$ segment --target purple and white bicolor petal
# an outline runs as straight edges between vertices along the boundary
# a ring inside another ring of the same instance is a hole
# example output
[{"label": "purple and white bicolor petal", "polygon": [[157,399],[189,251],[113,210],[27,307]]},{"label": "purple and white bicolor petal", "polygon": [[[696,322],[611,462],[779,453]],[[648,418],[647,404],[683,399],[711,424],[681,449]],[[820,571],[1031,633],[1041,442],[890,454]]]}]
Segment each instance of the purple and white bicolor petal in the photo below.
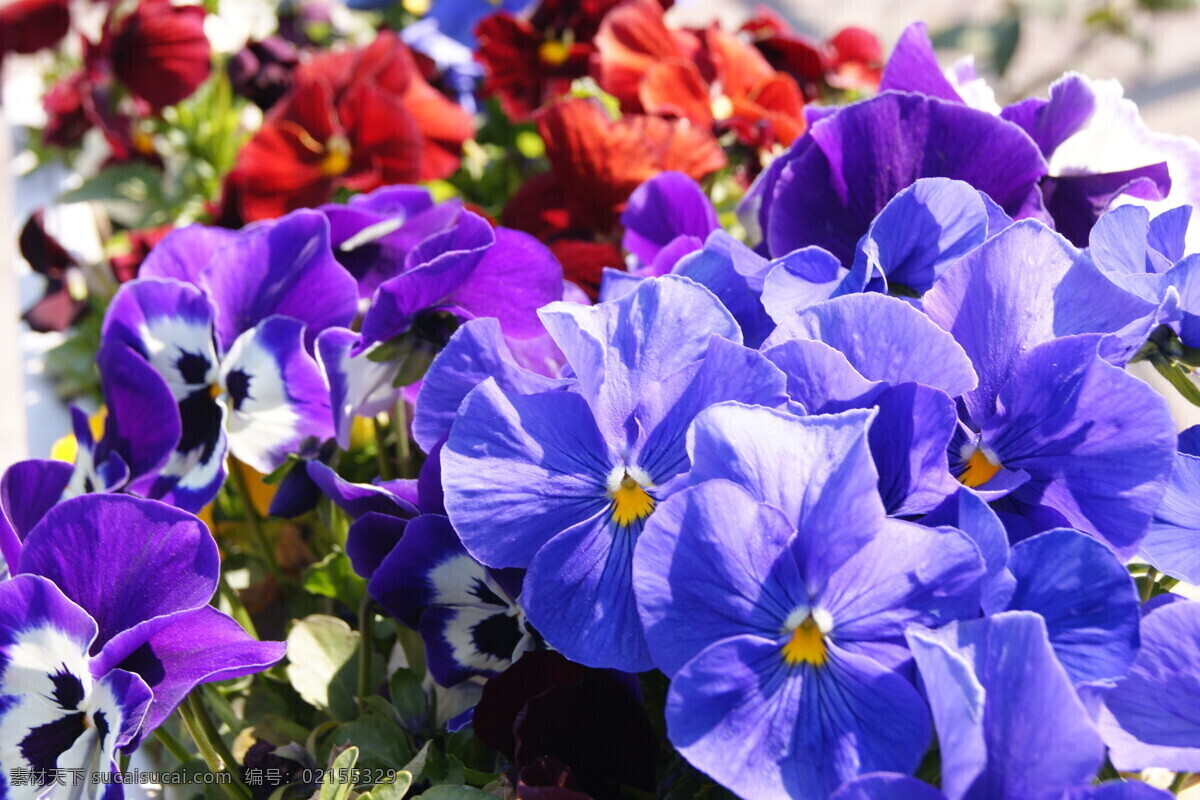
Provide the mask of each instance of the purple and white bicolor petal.
[{"label": "purple and white bicolor petal", "polygon": [[329,392],[316,362],[304,347],[304,323],[290,317],[270,316],[240,335],[222,360],[217,380],[227,415],[226,426],[231,453],[242,462],[264,474],[272,472],[286,461],[289,454],[313,451],[334,434]]},{"label": "purple and white bicolor petal", "polygon": [[394,616],[419,629],[426,646],[430,673],[441,686],[453,686],[475,675],[494,677],[526,652],[540,646],[537,637],[526,624],[524,612],[503,580],[473,559],[464,549],[446,518],[438,515],[423,515],[412,522],[402,539],[376,571],[368,587],[373,597]]},{"label": "purple and white bicolor petal", "polygon": [[1073,689],[1069,677],[1054,656],[1042,618],[1028,611],[1010,611],[982,619],[954,623],[938,630],[911,628],[907,635],[933,714],[942,756],[942,788],[949,800],[1058,800],[1066,789],[1088,783],[1103,761],[1104,747],[1094,723]]},{"label": "purple and white bicolor petal", "polygon": [[[111,795],[100,776],[116,771],[116,749],[135,739],[151,700],[151,692],[141,677],[122,670],[97,671],[87,652],[96,634],[96,624],[83,609],[69,600],[50,580],[25,574],[0,583],[0,758],[6,767],[0,781],[4,797],[33,800],[45,794],[58,770],[84,770],[84,781],[75,791],[90,800]],[[23,786],[12,778],[21,767],[38,776]]]},{"label": "purple and white bicolor petal", "polygon": [[202,274],[203,282],[216,310],[215,329],[216,339],[224,351],[232,348],[236,339],[272,315],[292,317],[305,325],[305,345],[311,352],[316,338],[326,328],[349,325],[356,313],[358,292],[354,279],[334,258],[330,248],[328,221],[318,212],[302,208],[274,221],[262,223],[246,230],[233,241],[215,252]]}]

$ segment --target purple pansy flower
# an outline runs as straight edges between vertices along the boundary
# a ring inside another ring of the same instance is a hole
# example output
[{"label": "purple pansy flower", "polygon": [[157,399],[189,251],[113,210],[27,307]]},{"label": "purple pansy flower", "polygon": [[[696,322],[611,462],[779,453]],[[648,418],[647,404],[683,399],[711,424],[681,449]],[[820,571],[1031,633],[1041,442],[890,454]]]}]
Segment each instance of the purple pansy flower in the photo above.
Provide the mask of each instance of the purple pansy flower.
[{"label": "purple pansy flower", "polygon": [[290,456],[333,435],[328,391],[313,357],[304,349],[305,324],[298,319],[271,314],[238,335],[227,350],[221,343],[221,314],[200,290],[176,280],[140,279],[124,285],[114,299],[104,322],[103,339],[129,346],[157,370],[168,385],[178,407],[183,430],[177,448],[152,485],[151,493],[187,510],[196,510],[211,500],[223,482],[226,449],[252,468],[269,474]]},{"label": "purple pansy flower", "polygon": [[[128,747],[163,722],[196,684],[252,674],[267,668],[283,657],[283,643],[253,641],[236,622],[208,604],[216,588],[219,566],[217,547],[205,526],[191,515],[157,502],[118,495],[88,495],[65,501],[50,510],[7,560],[15,577],[0,585],[0,638],[4,657],[22,665],[19,674],[4,668],[0,684],[0,750],[7,766],[110,769],[115,747]],[[82,758],[97,759],[95,763],[73,763]],[[31,706],[29,696],[44,693]]]},{"label": "purple pansy flower", "polygon": [[394,187],[374,193],[361,203],[338,210],[326,207],[339,237],[351,234],[338,248],[346,251],[346,241],[357,242],[355,249],[369,248],[368,257],[360,266],[360,288],[375,284],[359,335],[343,327],[327,331],[318,344],[319,357],[331,390],[338,443],[348,448],[350,426],[355,416],[370,416],[391,408],[400,397],[401,387],[417,383],[462,321],[482,317],[496,317],[507,341],[529,367],[546,372],[555,365],[546,363],[545,332],[535,312],[542,306],[563,296],[562,266],[546,247],[525,233],[504,228],[493,229],[484,219],[455,203],[427,206],[418,189]]},{"label": "purple pansy flower", "polygon": [[727,402],[701,413],[689,433],[690,486],[668,498],[650,519],[636,549],[634,576],[638,605],[654,661],[672,678],[666,713],[669,739],[689,761],[741,796],[760,798],[825,798],[844,780],[865,771],[913,771],[927,748],[931,734],[928,709],[903,669],[909,658],[902,635],[909,624],[939,624],[976,612],[984,568],[976,546],[953,528],[930,528],[886,517],[865,435],[873,414],[862,410],[808,418]]},{"label": "purple pansy flower", "polygon": [[682,256],[700,249],[708,235],[720,228],[715,209],[699,185],[687,175],[674,171],[665,171],[644,182],[632,193],[619,220],[624,229],[622,247],[636,259],[636,266],[629,271],[639,275],[650,276],[667,274]]},{"label": "purple pansy flower", "polygon": [[[999,117],[1026,132],[1048,162],[1046,173],[1039,181],[1040,192],[1058,231],[1077,246],[1083,246],[1094,223],[1115,202],[1152,202],[1165,200],[1177,180],[1183,180],[1182,191],[1174,192],[1176,203],[1190,202],[1197,189],[1189,188],[1200,175],[1200,149],[1192,143],[1190,150],[1180,137],[1155,136],[1146,129],[1132,103],[1121,99],[1122,89],[1114,82],[1092,82],[1082,75],[1068,74],[1050,86],[1049,99],[1029,98],[1000,110],[992,100],[991,109],[999,112]],[[971,97],[940,70],[923,23],[914,23],[903,32],[883,74],[880,90],[913,91],[953,103],[969,104]]]},{"label": "purple pansy flower", "polygon": [[1163,494],[1174,454],[1174,426],[1164,400],[1152,388],[1102,358],[1124,362],[1143,341],[1158,311],[1149,303],[1140,304],[1100,275],[1090,261],[1059,236],[1033,220],[1015,224],[978,247],[945,272],[923,299],[925,313],[952,335],[969,356],[979,378],[978,387],[962,395],[960,426],[950,447],[951,469],[963,482],[995,501],[1014,539],[1054,527],[1073,527],[1098,537],[1124,559],[1133,555]]},{"label": "purple pansy flower", "polygon": [[[468,551],[486,566],[528,568],[521,599],[531,622],[553,647],[580,663],[636,671],[652,666],[634,607],[630,572],[634,543],[669,481],[688,468],[683,439],[689,423],[704,407],[729,398],[774,406],[783,403],[783,375],[760,354],[740,345],[741,333],[735,320],[712,294],[686,278],[667,276],[645,280],[628,296],[590,308],[559,302],[540,311],[543,320],[576,377],[571,390],[522,394],[502,389],[493,378],[483,382],[464,399],[441,457],[448,515]],[[685,330],[702,330],[710,336],[681,336]]]},{"label": "purple pansy flower", "polygon": [[812,123],[807,133],[774,162],[758,179],[743,202],[742,215],[761,232],[768,254],[778,257],[813,244],[824,249],[844,265],[852,265],[857,242],[890,199],[920,178],[943,177],[964,181],[990,197],[1008,216],[1046,218],[1037,182],[1046,172],[1046,163],[1032,140],[1018,127],[989,114],[953,102],[916,94],[885,92],[875,97],[828,113]]}]

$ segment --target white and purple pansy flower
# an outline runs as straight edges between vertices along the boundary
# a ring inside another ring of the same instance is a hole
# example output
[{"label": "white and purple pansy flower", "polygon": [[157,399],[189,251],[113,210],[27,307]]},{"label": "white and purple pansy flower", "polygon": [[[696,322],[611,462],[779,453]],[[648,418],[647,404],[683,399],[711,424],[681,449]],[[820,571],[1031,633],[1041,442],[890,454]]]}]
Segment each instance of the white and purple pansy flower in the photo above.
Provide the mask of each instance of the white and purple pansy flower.
[{"label": "white and purple pansy flower", "polygon": [[[158,502],[120,495],[92,494],[66,500],[50,510],[7,558],[13,577],[0,585],[0,759],[10,769],[111,771],[117,747],[130,751],[143,736],[161,724],[197,684],[257,673],[283,658],[283,643],[254,641],[234,620],[208,604],[218,583],[219,559],[215,542],[203,524],[187,513]],[[25,796],[10,785],[6,796]],[[88,796],[101,796],[89,780]],[[42,786],[28,795],[39,796]]]}]

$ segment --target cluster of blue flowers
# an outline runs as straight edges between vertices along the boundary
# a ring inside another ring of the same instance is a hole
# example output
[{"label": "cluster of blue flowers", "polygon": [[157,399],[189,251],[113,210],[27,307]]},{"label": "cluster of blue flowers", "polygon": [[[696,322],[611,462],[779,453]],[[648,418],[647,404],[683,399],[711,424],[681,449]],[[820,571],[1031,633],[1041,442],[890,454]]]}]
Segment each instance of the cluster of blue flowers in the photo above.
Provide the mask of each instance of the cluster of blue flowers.
[{"label": "cluster of blue flowers", "polygon": [[[275,498],[274,514],[294,517],[325,496],[352,520],[344,549],[379,606],[423,636],[431,677],[445,687],[479,686],[531,651],[551,649],[586,667],[667,675],[666,733],[684,759],[740,796],[755,799],[1139,800],[1170,795],[1140,782],[1094,783],[1102,769],[1200,771],[1200,605],[1144,579],[1144,598],[1126,565],[1137,559],[1170,578],[1200,582],[1200,427],[1178,433],[1164,397],[1125,368],[1143,359],[1170,371],[1200,347],[1200,231],[1189,216],[1200,195],[1200,144],[1150,133],[1112,87],[1070,74],[1045,98],[992,109],[973,82],[950,83],[918,25],[898,45],[877,96],[843,108],[811,110],[808,132],[760,175],[740,208],[751,245],[726,232],[700,186],[678,172],[658,174],[635,192],[623,214],[627,268],[607,271],[597,305],[568,283],[545,245],[417,188],[393,187],[235,232],[194,226],[170,233],[108,308],[98,360],[108,413],[101,437],[78,414],[76,464],[32,460],[9,468],[0,487],[0,547],[12,577],[0,584],[0,751],[6,765],[110,768],[168,716],[195,684],[262,670],[282,657],[281,644],[256,642],[209,603],[219,570],[214,540],[193,516],[224,484],[226,454],[265,474],[294,462]],[[353,421],[412,403],[411,436],[426,455],[419,478],[352,484],[330,467],[331,442],[349,450]],[[910,776],[934,758],[939,789]]]}]

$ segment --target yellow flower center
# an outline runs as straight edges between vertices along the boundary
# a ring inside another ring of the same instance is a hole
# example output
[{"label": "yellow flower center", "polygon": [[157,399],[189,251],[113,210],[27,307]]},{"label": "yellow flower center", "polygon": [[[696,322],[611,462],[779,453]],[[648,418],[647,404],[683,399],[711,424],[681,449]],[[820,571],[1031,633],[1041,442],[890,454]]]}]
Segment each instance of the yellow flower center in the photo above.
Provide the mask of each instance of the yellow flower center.
[{"label": "yellow flower center", "polygon": [[981,448],[976,448],[969,457],[965,468],[958,478],[961,483],[972,488],[981,486],[989,481],[1000,469],[1002,465],[997,461],[993,461]]},{"label": "yellow flower center", "polygon": [[320,163],[320,171],[323,175],[331,177],[342,175],[350,168],[351,162],[349,143],[342,136],[334,136],[328,142],[324,159]]},{"label": "yellow flower center", "polygon": [[217,400],[224,391],[219,383],[214,382],[213,384],[209,386],[209,395],[212,400]]},{"label": "yellow flower center", "polygon": [[406,12],[418,17],[423,17],[428,13],[431,7],[431,0],[403,0],[402,6]]},{"label": "yellow flower center", "polygon": [[810,612],[802,622],[793,629],[791,637],[784,646],[782,651],[786,663],[793,666],[802,663],[820,666],[826,662],[828,657],[824,636],[817,623]]},{"label": "yellow flower center", "polygon": [[612,500],[612,518],[619,526],[627,527],[649,516],[655,508],[655,500],[645,489],[641,484],[626,472],[615,489],[610,489],[609,494]]},{"label": "yellow flower center", "polygon": [[553,67],[559,66],[569,58],[570,54],[570,47],[562,41],[552,40],[548,40],[540,45],[538,49],[539,60],[544,64]]}]

